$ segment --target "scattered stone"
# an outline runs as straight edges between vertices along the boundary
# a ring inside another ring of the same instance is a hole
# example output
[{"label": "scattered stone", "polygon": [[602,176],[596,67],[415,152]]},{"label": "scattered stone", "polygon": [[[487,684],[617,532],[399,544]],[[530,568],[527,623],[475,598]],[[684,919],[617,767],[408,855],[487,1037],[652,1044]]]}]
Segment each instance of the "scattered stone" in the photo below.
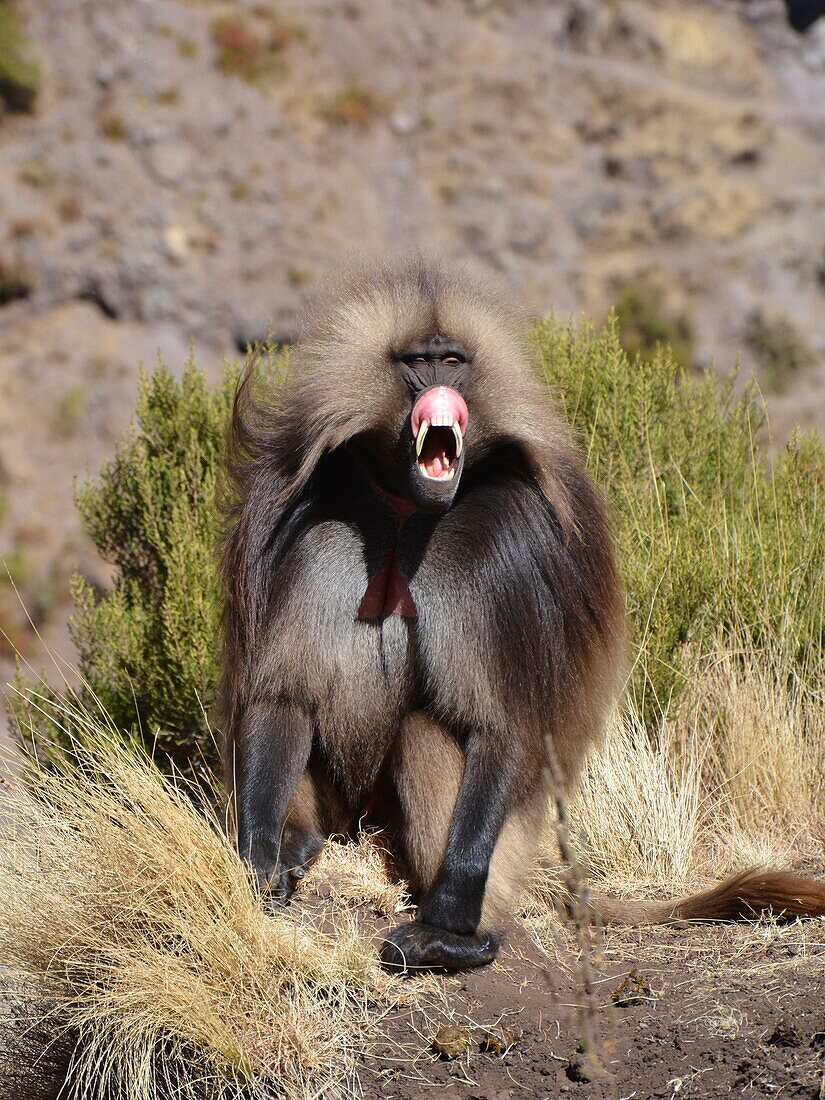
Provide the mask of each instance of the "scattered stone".
[{"label": "scattered stone", "polygon": [[512,217],[508,239],[509,246],[517,253],[528,256],[535,255],[548,236],[549,228],[545,212],[538,210],[528,210],[521,205]]},{"label": "scattered stone", "polygon": [[590,1065],[590,1060],[582,1053],[578,1051],[571,1054],[568,1064],[565,1069],[565,1073],[569,1080],[579,1083],[589,1083],[593,1078],[592,1069]]},{"label": "scattered stone", "polygon": [[391,127],[394,133],[399,136],[407,136],[413,133],[417,127],[417,119],[412,115],[404,111],[396,111],[391,118]]},{"label": "scattered stone", "polygon": [[457,1025],[448,1025],[440,1027],[432,1041],[432,1049],[444,1060],[453,1060],[468,1052],[470,1045],[470,1028]]},{"label": "scattered stone", "polygon": [[792,1022],[784,1019],[778,1021],[772,1033],[765,1039],[766,1045],[786,1047],[796,1047],[802,1044],[802,1035]]},{"label": "scattered stone", "polygon": [[164,229],[163,238],[166,253],[172,259],[176,261],[182,260],[187,254],[189,242],[186,230],[181,225],[173,224]]},{"label": "scattered stone", "polygon": [[497,1027],[484,1034],[480,1044],[481,1052],[490,1053],[502,1057],[512,1048],[516,1040],[516,1032],[512,1029]]},{"label": "scattered stone", "polygon": [[76,297],[81,300],[90,302],[99,308],[104,315],[111,319],[116,319],[121,315],[122,309],[113,288],[109,282],[89,274],[82,282]]},{"label": "scattered stone", "polygon": [[160,182],[166,184],[179,184],[190,171],[192,164],[192,158],[188,149],[177,139],[172,138],[159,144],[152,150],[151,159],[152,167]]},{"label": "scattered stone", "polygon": [[627,1007],[640,1004],[652,998],[652,991],[648,982],[634,969],[621,981],[611,994],[610,1001],[618,1007]]}]

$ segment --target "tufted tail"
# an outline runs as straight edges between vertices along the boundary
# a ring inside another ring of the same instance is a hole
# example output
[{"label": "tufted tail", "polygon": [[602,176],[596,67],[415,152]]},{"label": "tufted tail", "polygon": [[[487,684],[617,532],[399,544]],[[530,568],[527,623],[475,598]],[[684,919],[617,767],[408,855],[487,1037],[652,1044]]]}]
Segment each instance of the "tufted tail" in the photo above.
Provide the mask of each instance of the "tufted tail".
[{"label": "tufted tail", "polygon": [[729,921],[755,919],[768,912],[778,919],[789,920],[799,917],[825,917],[825,883],[790,873],[755,869],[750,869],[732,876],[712,888],[692,895],[663,902],[651,901],[621,900],[597,895],[590,898],[589,909],[594,918],[606,924],[619,924],[636,926],[671,923]]}]

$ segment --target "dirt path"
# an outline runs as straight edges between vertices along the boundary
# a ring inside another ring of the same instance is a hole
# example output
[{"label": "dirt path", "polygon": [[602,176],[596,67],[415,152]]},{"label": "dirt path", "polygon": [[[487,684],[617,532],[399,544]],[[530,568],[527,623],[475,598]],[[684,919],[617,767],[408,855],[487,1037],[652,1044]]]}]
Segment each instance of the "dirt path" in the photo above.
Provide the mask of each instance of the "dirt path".
[{"label": "dirt path", "polygon": [[[596,942],[592,1019],[602,1071],[592,1072],[576,1050],[580,1035],[581,971],[569,949],[575,945],[566,933],[545,952],[534,927],[522,922],[494,967],[459,977],[443,979],[433,1011],[398,1013],[386,1023],[386,1036],[362,1066],[364,1097],[415,1098],[449,1089],[474,1100],[512,1097],[651,1098],[747,1096],[779,1096],[814,1100],[825,1094],[825,922],[811,921],[782,927],[768,922],[739,926],[605,932]],[[469,1028],[467,1052],[450,1061],[440,1057],[431,1048],[439,1029],[455,1025]],[[515,1041],[503,1057],[480,1049],[486,1031],[504,1027]]]}]

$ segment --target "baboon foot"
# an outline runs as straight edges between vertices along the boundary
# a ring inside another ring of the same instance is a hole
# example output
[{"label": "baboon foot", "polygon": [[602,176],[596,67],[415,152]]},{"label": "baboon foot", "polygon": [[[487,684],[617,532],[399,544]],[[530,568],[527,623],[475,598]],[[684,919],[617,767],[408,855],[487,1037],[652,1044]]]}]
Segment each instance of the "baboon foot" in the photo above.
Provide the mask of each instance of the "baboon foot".
[{"label": "baboon foot", "polygon": [[463,935],[415,921],[411,921],[392,930],[385,939],[380,952],[381,963],[388,969],[395,971],[408,971],[427,969],[463,970],[487,964],[494,960],[501,944],[503,937],[489,932]]}]

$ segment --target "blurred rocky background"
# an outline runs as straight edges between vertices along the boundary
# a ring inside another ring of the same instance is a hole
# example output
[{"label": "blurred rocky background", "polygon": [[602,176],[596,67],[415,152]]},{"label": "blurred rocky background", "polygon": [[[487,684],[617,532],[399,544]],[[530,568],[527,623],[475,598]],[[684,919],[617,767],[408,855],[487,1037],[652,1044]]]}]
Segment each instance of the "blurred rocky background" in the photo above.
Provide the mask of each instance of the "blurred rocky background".
[{"label": "blurred rocky background", "polygon": [[177,371],[191,350],[212,378],[225,360],[268,333],[288,342],[295,333],[299,303],[339,256],[353,250],[394,253],[418,246],[467,261],[509,284],[532,312],[583,313],[598,321],[616,307],[627,347],[642,353],[667,340],[687,367],[754,374],[768,397],[774,438],[781,443],[796,423],[825,427],[825,20],[815,21],[819,0],[778,0],[289,0],[279,4],[197,0],[0,0],[0,550],[11,576],[0,575],[0,647],[8,671],[11,646],[42,664],[35,629],[67,656],[68,578],[75,567],[103,586],[107,571],[81,533],[73,504],[73,478],[100,466],[132,415],[139,364],[151,367],[159,354]]}]

